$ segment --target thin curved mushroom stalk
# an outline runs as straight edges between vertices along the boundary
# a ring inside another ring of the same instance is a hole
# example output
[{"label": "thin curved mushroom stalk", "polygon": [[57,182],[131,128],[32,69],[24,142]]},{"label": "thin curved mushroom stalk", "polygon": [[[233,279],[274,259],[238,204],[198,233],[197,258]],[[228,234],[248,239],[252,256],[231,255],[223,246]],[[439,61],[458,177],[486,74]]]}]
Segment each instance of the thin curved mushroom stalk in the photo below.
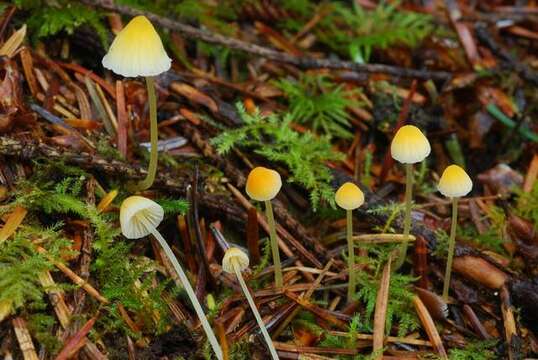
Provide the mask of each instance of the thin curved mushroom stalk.
[{"label": "thin curved mushroom stalk", "polygon": [[219,360],[223,360],[223,352],[210,325],[190,283],[183,269],[165,240],[157,229],[164,216],[164,211],[160,205],[149,199],[139,196],[131,196],[123,201],[120,210],[120,221],[122,232],[126,238],[137,239],[152,234],[157,240],[172,264],[182,283],[200,321],[208,339],[216,355]]},{"label": "thin curved mushroom stalk", "polygon": [[259,312],[246,284],[240,272],[248,267],[249,260],[247,255],[238,248],[229,248],[226,252],[223,262],[223,269],[227,272],[231,272],[235,273],[243,292],[252,311],[257,322],[263,337],[266,343],[273,360],[278,360],[279,358],[271,338],[267,330]]},{"label": "thin curved mushroom stalk", "polygon": [[165,253],[171,262],[183,285],[188,296],[191,300],[192,304],[204,330],[211,345],[216,355],[219,360],[223,359],[223,355],[222,350],[211,327],[202,307],[198,301],[195,293],[186,275],[169,246],[158,230],[154,228],[150,228],[151,233],[158,241],[165,252]]}]

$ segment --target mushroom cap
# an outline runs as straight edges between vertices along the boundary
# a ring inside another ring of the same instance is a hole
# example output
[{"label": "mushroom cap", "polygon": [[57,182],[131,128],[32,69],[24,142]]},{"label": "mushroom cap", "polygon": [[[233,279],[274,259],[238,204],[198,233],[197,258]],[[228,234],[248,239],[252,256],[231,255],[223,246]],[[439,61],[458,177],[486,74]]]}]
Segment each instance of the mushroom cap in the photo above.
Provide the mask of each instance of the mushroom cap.
[{"label": "mushroom cap", "polygon": [[249,173],[246,184],[246,193],[253,199],[259,201],[265,201],[273,199],[278,193],[282,185],[281,177],[277,171],[263,167],[256,167]]},{"label": "mushroom cap", "polygon": [[222,267],[224,271],[230,273],[234,273],[233,261],[238,265],[240,271],[245,270],[249,265],[249,258],[247,254],[239,248],[235,247],[230,247],[225,253],[222,262]]},{"label": "mushroom cap", "polygon": [[457,165],[449,165],[444,171],[439,181],[438,185],[438,189],[444,196],[449,197],[461,197],[466,195],[472,190],[473,184],[471,179],[465,171],[464,169]]},{"label": "mushroom cap", "polygon": [[346,182],[338,189],[335,195],[335,200],[338,206],[346,210],[353,210],[361,206],[364,202],[364,195],[358,186],[350,182]]},{"label": "mushroom cap", "polygon": [[164,209],[158,204],[151,200],[141,196],[130,196],[124,200],[120,208],[120,219],[121,231],[126,238],[133,239],[141,238],[150,234],[151,232],[151,228],[155,228],[160,224],[164,217]]},{"label": "mushroom cap", "polygon": [[404,125],[396,133],[391,144],[391,154],[393,158],[401,163],[407,164],[411,164],[423,161],[430,153],[431,149],[429,141],[420,130],[420,129],[412,125]]},{"label": "mushroom cap", "polygon": [[130,21],[117,35],[113,41],[107,53],[102,60],[102,65],[116,73],[125,77],[150,76],[154,76],[169,70],[171,65],[171,60],[168,56],[163,46],[161,39],[150,21],[144,16],[137,16]]}]

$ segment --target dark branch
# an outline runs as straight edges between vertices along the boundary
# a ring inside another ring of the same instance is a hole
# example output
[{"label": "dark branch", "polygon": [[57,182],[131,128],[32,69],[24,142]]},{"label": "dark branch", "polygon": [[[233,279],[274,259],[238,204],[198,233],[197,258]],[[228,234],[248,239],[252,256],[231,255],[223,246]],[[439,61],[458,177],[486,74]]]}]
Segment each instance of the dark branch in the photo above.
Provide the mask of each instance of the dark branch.
[{"label": "dark branch", "polygon": [[233,49],[242,51],[276,61],[294,65],[304,69],[321,68],[347,70],[360,73],[382,73],[400,77],[408,77],[422,79],[447,80],[451,78],[452,74],[448,72],[411,69],[381,64],[362,64],[346,61],[327,59],[318,59],[310,57],[298,57],[261,46],[225,36],[202,29],[199,29],[172,19],[124,6],[115,4],[111,1],[107,0],[82,0],[86,4],[102,8],[108,10],[131,16],[144,15],[156,24],[183,34],[188,37],[210,43],[222,45]]},{"label": "dark branch", "polygon": [[[144,178],[146,174],[146,170],[121,161],[106,159],[97,155],[54,147],[41,142],[30,140],[24,140],[3,135],[0,139],[0,156],[12,157],[24,160],[41,160],[53,162],[60,161],[70,165],[74,165],[91,172],[97,172],[110,177],[137,180]],[[246,222],[246,212],[227,196],[213,194],[200,193],[199,197],[202,207],[214,214],[225,217],[229,220],[242,223]],[[185,198],[187,187],[192,180],[183,174],[174,173],[173,175],[161,170],[155,181],[154,188],[162,190]]]}]

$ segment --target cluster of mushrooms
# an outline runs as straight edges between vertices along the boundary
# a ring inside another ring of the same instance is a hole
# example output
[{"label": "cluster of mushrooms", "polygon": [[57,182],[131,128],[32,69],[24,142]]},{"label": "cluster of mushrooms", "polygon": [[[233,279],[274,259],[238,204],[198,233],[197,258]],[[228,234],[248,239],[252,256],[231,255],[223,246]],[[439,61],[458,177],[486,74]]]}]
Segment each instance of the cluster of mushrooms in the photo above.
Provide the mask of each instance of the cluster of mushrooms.
[{"label": "cluster of mushrooms", "polygon": [[[129,77],[143,76],[146,80],[148,95],[150,122],[151,155],[146,178],[131,188],[134,193],[151,188],[155,178],[158,157],[157,148],[158,137],[157,128],[157,107],[154,81],[153,77],[167,71],[171,65],[171,60],[167,55],[158,34],[149,20],[143,16],[136,16],[117,35],[102,62],[103,66],[122,76]],[[157,229],[164,217],[163,207],[146,197],[135,195],[124,200],[120,209],[120,220],[122,233],[126,238],[137,239],[152,235],[157,239],[173,266],[192,304],[216,356],[219,360],[223,359],[223,352],[186,274],[166,241]],[[395,135],[391,144],[391,156],[406,167],[406,182],[404,228],[404,239],[398,251],[395,268],[399,268],[405,261],[410,232],[413,178],[413,164],[421,162],[430,154],[430,144],[422,132],[416,126],[406,125],[400,128]],[[246,185],[246,192],[251,199],[264,202],[266,211],[274,269],[275,287],[280,289],[283,285],[283,281],[276,229],[271,200],[277,196],[282,185],[281,178],[277,171],[257,166],[249,174]],[[457,207],[458,199],[472,191],[472,181],[463,169],[456,165],[450,165],[444,170],[438,185],[438,190],[445,196],[452,199],[452,219],[447,263],[444,281],[443,296],[447,300],[453,258],[457,220]],[[336,204],[346,211],[347,227],[346,233],[348,248],[347,254],[348,264],[348,302],[355,296],[356,281],[353,236],[352,211],[364,204],[364,194],[356,184],[348,182],[339,187],[335,195]],[[241,274],[249,265],[249,256],[238,247],[230,247],[225,253],[222,262],[222,270],[235,275],[259,326],[272,358],[278,359],[277,353],[253,299]]]}]

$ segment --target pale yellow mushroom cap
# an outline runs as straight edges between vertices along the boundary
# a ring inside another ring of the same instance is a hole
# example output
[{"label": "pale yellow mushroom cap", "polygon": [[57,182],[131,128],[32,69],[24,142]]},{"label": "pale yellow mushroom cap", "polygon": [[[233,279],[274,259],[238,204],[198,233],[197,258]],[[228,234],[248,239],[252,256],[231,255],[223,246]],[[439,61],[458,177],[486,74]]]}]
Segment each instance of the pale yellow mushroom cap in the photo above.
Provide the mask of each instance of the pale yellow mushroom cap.
[{"label": "pale yellow mushroom cap", "polygon": [[419,129],[412,125],[405,125],[398,130],[393,139],[391,145],[391,154],[393,158],[401,163],[407,164],[411,164],[423,161],[430,153],[431,149],[429,141]]},{"label": "pale yellow mushroom cap", "polygon": [[353,210],[361,206],[364,202],[364,195],[360,188],[354,184],[350,182],[346,182],[338,189],[335,195],[335,200],[338,206],[346,210]]},{"label": "pale yellow mushroom cap", "polygon": [[120,219],[121,231],[126,238],[133,239],[141,238],[150,234],[152,228],[156,228],[160,224],[164,217],[164,210],[159,204],[149,199],[139,196],[131,196],[124,200],[120,208]]},{"label": "pale yellow mushroom cap", "polygon": [[449,165],[444,171],[439,181],[438,189],[444,196],[449,197],[461,197],[467,195],[472,189],[473,184],[471,179],[465,171],[465,170],[457,165]]},{"label": "pale yellow mushroom cap", "polygon": [[256,167],[249,173],[246,184],[246,193],[253,199],[259,201],[265,201],[273,199],[278,193],[282,185],[281,177],[277,171],[263,167]]},{"label": "pale yellow mushroom cap", "polygon": [[124,77],[150,76],[154,76],[169,70],[171,65],[171,60],[168,56],[163,46],[161,39],[150,21],[144,16],[137,16],[130,21],[116,37],[111,45],[107,54],[103,57],[102,62],[103,66]]},{"label": "pale yellow mushroom cap", "polygon": [[230,247],[225,253],[222,262],[222,267],[224,271],[230,273],[234,273],[233,262],[237,265],[239,270],[242,271],[249,267],[249,258],[247,254],[240,249],[236,247]]}]

